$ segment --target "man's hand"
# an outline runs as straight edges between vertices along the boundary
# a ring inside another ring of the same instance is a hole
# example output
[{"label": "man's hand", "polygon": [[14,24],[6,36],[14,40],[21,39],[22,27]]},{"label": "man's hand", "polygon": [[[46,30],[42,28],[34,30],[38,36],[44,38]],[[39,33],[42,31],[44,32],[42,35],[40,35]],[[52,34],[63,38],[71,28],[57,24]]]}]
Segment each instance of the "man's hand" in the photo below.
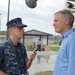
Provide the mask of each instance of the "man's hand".
[{"label": "man's hand", "polygon": [[36,49],[33,49],[35,50],[31,52],[29,58],[28,62],[26,64],[26,69],[28,70],[31,65],[33,60],[35,57],[37,53]]},{"label": "man's hand", "polygon": [[37,53],[37,49],[33,49],[35,50],[32,52],[31,51],[30,58],[28,59],[33,60],[34,59]]}]

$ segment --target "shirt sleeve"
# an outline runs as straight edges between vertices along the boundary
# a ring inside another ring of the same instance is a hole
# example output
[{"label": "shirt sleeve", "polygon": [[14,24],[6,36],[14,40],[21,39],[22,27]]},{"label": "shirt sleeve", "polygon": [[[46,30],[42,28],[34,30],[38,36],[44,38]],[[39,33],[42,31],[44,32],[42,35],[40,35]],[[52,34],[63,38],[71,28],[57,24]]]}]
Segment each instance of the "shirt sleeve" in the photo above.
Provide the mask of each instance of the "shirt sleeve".
[{"label": "shirt sleeve", "polygon": [[72,40],[69,47],[69,61],[68,66],[69,64],[68,69],[68,75],[75,75],[75,40]]},{"label": "shirt sleeve", "polygon": [[2,47],[0,47],[0,70],[2,70],[2,66],[4,57],[4,53]]}]

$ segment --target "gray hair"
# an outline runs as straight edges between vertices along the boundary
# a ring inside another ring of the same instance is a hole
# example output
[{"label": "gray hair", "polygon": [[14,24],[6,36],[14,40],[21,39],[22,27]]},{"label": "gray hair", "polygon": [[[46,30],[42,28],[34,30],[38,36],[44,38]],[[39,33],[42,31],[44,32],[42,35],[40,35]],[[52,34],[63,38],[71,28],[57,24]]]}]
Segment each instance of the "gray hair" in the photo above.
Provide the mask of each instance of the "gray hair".
[{"label": "gray hair", "polygon": [[71,20],[69,22],[71,26],[73,26],[74,20],[74,16],[70,10],[65,9],[60,11],[59,11],[54,14],[61,14],[64,19],[70,18],[69,19]]}]

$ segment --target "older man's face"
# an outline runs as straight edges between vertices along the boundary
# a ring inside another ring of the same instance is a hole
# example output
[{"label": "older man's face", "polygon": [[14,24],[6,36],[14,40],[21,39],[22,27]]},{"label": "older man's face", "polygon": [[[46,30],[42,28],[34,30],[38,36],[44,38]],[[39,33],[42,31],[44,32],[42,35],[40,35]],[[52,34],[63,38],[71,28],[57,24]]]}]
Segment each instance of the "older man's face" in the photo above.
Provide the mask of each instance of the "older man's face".
[{"label": "older man's face", "polygon": [[62,34],[64,34],[66,29],[67,23],[66,19],[63,18],[61,14],[55,14],[54,17],[54,21],[53,25],[55,29],[55,32]]}]

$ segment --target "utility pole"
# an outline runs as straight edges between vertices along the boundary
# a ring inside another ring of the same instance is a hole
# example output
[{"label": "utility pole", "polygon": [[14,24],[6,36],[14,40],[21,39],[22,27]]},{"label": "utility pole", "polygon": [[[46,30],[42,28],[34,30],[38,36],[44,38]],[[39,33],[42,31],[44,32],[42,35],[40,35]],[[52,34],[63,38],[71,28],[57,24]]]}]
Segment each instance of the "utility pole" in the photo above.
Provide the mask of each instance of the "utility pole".
[{"label": "utility pole", "polygon": [[[8,0],[8,8],[7,19],[7,23],[9,21],[9,17],[10,11],[10,0]],[[8,40],[8,26],[7,29],[6,40]]]},{"label": "utility pole", "polygon": [[1,12],[0,14],[0,32],[1,30]]}]

